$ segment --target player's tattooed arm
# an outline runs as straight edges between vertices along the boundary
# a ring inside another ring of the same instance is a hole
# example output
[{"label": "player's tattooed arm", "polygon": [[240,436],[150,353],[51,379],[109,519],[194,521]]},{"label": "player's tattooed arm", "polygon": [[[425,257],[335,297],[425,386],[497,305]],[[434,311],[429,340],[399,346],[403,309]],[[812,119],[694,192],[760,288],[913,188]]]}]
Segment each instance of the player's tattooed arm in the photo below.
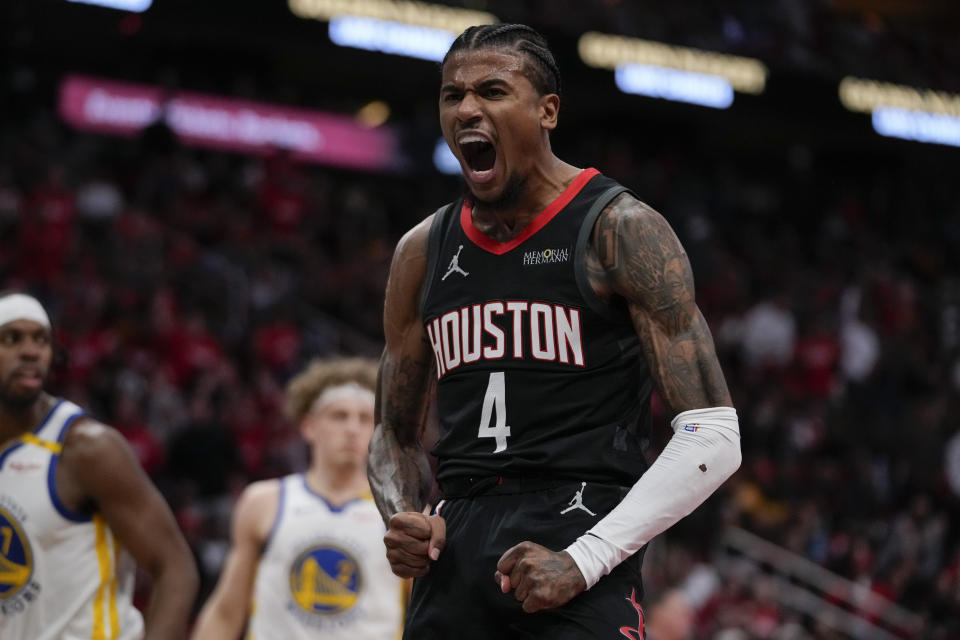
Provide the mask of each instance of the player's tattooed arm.
[{"label": "player's tattooed arm", "polygon": [[420,438],[427,408],[428,384],[433,373],[431,368],[418,359],[409,356],[394,358],[385,350],[380,364],[377,425],[371,441],[368,462],[368,475],[373,495],[380,511],[385,520],[395,513],[405,511],[421,511],[431,484],[429,461],[420,443]]},{"label": "player's tattooed arm", "polygon": [[376,426],[370,445],[368,476],[375,501],[385,521],[398,512],[421,510],[431,484],[431,475],[427,456],[420,443],[434,374],[432,352],[420,318],[419,307],[420,290],[426,269],[429,218],[403,236],[393,258],[385,296],[384,325],[386,345],[380,361],[375,414]]},{"label": "player's tattooed arm", "polygon": [[601,295],[616,294],[626,299],[632,320],[659,391],[669,406],[676,412],[714,406],[732,406],[730,395],[717,358],[710,330],[695,301],[693,275],[687,255],[670,226],[660,214],[627,193],[613,200],[601,214],[593,229],[591,258],[587,262],[589,279]]}]

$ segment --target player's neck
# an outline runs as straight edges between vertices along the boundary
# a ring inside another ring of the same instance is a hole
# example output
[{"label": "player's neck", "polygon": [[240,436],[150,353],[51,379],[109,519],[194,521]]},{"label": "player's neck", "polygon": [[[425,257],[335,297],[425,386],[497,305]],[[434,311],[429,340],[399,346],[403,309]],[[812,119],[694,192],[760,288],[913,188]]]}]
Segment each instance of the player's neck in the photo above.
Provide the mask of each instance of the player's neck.
[{"label": "player's neck", "polygon": [[0,447],[8,441],[36,428],[40,423],[55,403],[56,399],[44,392],[32,403],[20,405],[5,403],[0,403]]},{"label": "player's neck", "polygon": [[572,166],[551,155],[547,162],[535,165],[520,183],[519,192],[513,197],[505,201],[495,203],[475,202],[473,209],[474,223],[481,231],[500,241],[511,238],[522,230],[557,198],[561,195],[581,171],[577,168]]},{"label": "player's neck", "polygon": [[340,468],[315,464],[306,471],[307,481],[311,489],[323,496],[329,502],[338,505],[366,494],[370,491],[364,467],[350,467]]}]

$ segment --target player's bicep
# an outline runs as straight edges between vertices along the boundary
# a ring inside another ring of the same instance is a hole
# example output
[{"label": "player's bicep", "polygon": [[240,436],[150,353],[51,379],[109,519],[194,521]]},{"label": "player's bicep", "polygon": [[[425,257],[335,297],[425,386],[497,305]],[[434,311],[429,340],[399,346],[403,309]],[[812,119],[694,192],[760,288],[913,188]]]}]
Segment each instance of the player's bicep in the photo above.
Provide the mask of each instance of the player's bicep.
[{"label": "player's bicep", "polygon": [[730,404],[729,393],[717,360],[710,331],[695,302],[694,281],[689,260],[677,237],[664,218],[654,210],[628,196],[622,196],[613,202],[598,220],[594,236],[597,253],[614,291],[626,299],[633,322],[655,381],[665,400],[675,411]]},{"label": "player's bicep", "polygon": [[387,347],[399,348],[406,340],[407,336],[413,325],[418,323],[420,314],[419,305],[421,288],[426,274],[427,258],[427,242],[429,234],[429,218],[405,234],[398,243],[393,256],[386,286],[383,318],[384,322],[384,330]]},{"label": "player's bicep", "polygon": [[597,254],[614,292],[626,299],[629,304],[649,315],[652,321],[663,325],[664,331],[675,332],[684,330],[695,317],[694,285],[692,271],[687,255],[670,226],[660,214],[627,193],[615,199],[598,219],[594,231],[594,243]]},{"label": "player's bicep", "polygon": [[171,562],[192,562],[192,557],[167,503],[140,466],[122,435],[110,428],[94,423],[75,426],[68,435],[63,461],[69,468],[71,477],[95,504],[97,511],[140,566],[156,576]]},{"label": "player's bicep", "polygon": [[378,378],[376,410],[378,423],[395,431],[402,440],[416,437],[423,422],[433,369],[432,352],[427,334],[422,322],[420,310],[421,291],[426,274],[429,219],[405,235],[398,246],[393,259],[385,297],[384,316],[385,348],[381,358]]}]

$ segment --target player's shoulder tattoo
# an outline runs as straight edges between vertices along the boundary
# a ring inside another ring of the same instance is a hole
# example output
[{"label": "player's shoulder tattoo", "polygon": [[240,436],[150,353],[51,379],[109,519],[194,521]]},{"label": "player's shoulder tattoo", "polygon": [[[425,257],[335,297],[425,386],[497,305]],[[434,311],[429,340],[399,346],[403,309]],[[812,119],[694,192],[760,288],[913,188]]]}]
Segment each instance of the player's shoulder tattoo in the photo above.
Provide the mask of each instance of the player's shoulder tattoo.
[{"label": "player's shoulder tattoo", "polygon": [[594,228],[594,243],[598,266],[606,276],[611,290],[625,298],[645,356],[660,390],[668,404],[675,410],[730,404],[729,393],[716,357],[709,329],[695,302],[693,275],[689,260],[679,240],[665,218],[652,208],[627,193],[613,200],[604,210]]},{"label": "player's shoulder tattoo", "polygon": [[663,216],[651,207],[626,192],[611,201],[600,215],[594,228],[593,243],[599,268],[604,271],[614,290],[634,302],[655,311],[693,300],[693,279],[686,254],[672,229]]}]

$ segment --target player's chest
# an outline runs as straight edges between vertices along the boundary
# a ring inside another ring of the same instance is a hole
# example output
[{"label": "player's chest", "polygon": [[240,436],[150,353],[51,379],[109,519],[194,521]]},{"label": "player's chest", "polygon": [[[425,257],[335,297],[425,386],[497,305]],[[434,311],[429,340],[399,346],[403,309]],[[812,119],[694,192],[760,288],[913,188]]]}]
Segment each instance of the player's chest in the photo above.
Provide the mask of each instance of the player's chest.
[{"label": "player's chest", "polygon": [[[0,466],[0,535],[8,537],[18,532],[42,548],[54,544],[63,531],[72,525],[57,512],[53,497],[55,477],[55,469],[51,464],[53,455],[42,449],[31,447],[23,447],[4,457]],[[4,544],[4,538],[0,536],[0,546]]]}]

